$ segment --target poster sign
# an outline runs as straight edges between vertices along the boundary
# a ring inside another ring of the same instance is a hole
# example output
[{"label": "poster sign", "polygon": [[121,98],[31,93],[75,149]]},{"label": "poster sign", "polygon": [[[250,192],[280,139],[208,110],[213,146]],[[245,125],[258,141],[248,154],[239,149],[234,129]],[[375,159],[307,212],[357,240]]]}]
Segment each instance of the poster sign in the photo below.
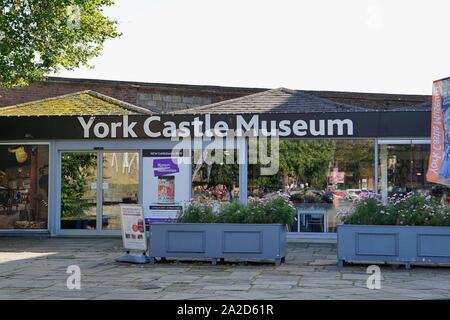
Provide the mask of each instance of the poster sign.
[{"label": "poster sign", "polygon": [[154,159],[153,162],[154,175],[157,176],[163,176],[172,174],[177,173],[179,172],[179,168],[178,163],[176,158],[165,158],[161,159]]},{"label": "poster sign", "polygon": [[175,206],[157,205],[153,205],[149,207],[149,211],[150,213],[148,217],[146,217],[149,221],[153,223],[158,222],[173,222],[177,220],[178,216],[182,209],[182,206]]},{"label": "poster sign", "polygon": [[437,183],[450,186],[450,78],[439,80],[433,83],[431,121],[430,152],[428,170],[426,176],[428,182]]},{"label": "poster sign", "polygon": [[184,205],[189,202],[190,198],[191,172],[190,158],[191,154],[189,150],[157,149],[143,149],[143,191],[144,195],[143,200],[145,223],[170,222],[176,220]]},{"label": "poster sign", "polygon": [[122,233],[123,245],[125,249],[147,251],[147,245],[145,233],[145,227],[144,218],[141,206],[137,205],[121,205],[121,213]]}]

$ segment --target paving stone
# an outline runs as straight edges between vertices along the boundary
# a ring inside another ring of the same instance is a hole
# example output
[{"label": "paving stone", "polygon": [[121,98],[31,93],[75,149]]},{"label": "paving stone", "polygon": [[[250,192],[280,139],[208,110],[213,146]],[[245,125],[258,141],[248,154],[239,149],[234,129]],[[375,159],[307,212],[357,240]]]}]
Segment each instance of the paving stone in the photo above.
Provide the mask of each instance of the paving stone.
[{"label": "paving stone", "polygon": [[[414,267],[409,271],[401,267],[381,265],[382,275],[381,290],[369,290],[366,286],[366,280],[369,275],[365,273],[367,265],[350,265],[341,270],[337,268],[336,257],[336,246],[331,244],[288,243],[287,263],[281,265],[250,263],[227,263],[211,266],[209,261],[188,261],[178,262],[174,260],[153,265],[133,265],[116,263],[114,259],[123,252],[120,239],[80,239],[75,242],[70,239],[43,238],[38,240],[30,238],[3,238],[2,243],[4,252],[0,252],[0,299],[261,299],[450,299],[450,269],[441,267]],[[81,290],[68,290],[66,284],[67,276],[67,265],[78,264],[82,269]]]},{"label": "paving stone", "polygon": [[314,266],[322,266],[331,265],[335,265],[337,264],[337,260],[335,259],[316,259],[309,263],[309,265]]},{"label": "paving stone", "polygon": [[342,279],[345,280],[367,280],[370,275],[369,274],[365,274],[349,273],[343,273],[342,275]]},{"label": "paving stone", "polygon": [[250,289],[251,287],[251,285],[241,284],[238,284],[234,285],[218,285],[208,286],[204,286],[204,289],[208,290],[225,291],[246,291]]}]

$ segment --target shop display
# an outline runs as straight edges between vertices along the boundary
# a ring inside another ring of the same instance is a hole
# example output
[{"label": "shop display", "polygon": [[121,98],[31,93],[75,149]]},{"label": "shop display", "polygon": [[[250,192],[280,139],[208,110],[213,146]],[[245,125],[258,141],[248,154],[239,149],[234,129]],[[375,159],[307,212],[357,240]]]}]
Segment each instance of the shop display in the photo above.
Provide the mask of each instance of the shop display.
[{"label": "shop display", "polygon": [[48,182],[43,182],[49,177],[45,173],[45,168],[48,168],[48,146],[12,145],[4,145],[0,147],[0,229],[47,229],[48,200]]}]

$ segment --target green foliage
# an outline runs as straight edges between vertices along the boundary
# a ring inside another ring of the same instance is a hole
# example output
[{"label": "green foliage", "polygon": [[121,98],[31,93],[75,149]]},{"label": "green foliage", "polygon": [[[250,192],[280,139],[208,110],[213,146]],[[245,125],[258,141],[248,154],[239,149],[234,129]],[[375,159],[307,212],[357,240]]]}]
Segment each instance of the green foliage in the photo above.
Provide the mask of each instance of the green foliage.
[{"label": "green foliage", "polygon": [[355,203],[349,215],[342,218],[343,222],[347,224],[370,225],[389,225],[393,224],[393,217],[389,215],[386,208],[379,199],[375,198],[367,198],[362,200]]},{"label": "green foliage", "polygon": [[184,223],[212,223],[215,221],[216,217],[211,207],[207,205],[202,205],[192,204],[188,206],[178,218],[178,221]]},{"label": "green foliage", "polygon": [[96,155],[87,153],[85,154],[69,154],[62,154],[61,165],[62,178],[61,193],[61,211],[63,217],[74,217],[91,205],[83,199],[87,183],[87,179],[97,164],[97,159]]},{"label": "green foliage", "polygon": [[215,221],[222,223],[249,223],[247,220],[250,213],[249,206],[243,204],[237,201],[235,201],[225,205],[221,208],[220,212]]},{"label": "green foliage", "polygon": [[260,223],[264,224],[273,223],[279,223],[287,225],[291,225],[294,220],[295,209],[282,197],[277,197],[267,201],[252,201],[247,205],[237,202],[233,202],[222,207],[216,216],[210,206],[206,205],[191,204],[181,215],[178,220],[179,222],[192,223]]},{"label": "green foliage", "polygon": [[273,199],[262,204],[255,201],[249,204],[250,213],[249,217],[250,223],[280,223],[288,226],[292,225],[294,221],[295,211],[294,207],[287,201],[282,197],[277,197]]},{"label": "green foliage", "polygon": [[418,195],[409,194],[405,197],[401,198],[394,198],[390,199],[388,204],[384,204],[378,199],[374,197],[365,198],[357,202],[349,212],[345,213],[340,213],[344,223],[348,224],[385,225],[431,226],[450,226],[450,211],[449,207],[440,204],[430,197],[425,197]]},{"label": "green foliage", "polygon": [[361,179],[373,176],[374,170],[374,142],[371,140],[336,140],[336,150],[334,156],[334,164],[338,164],[339,170],[352,174],[345,176],[345,183],[341,185],[341,189],[355,188]]},{"label": "green foliage", "polygon": [[42,80],[45,74],[58,71],[62,68],[69,70],[80,67],[81,65],[88,66],[88,60],[100,55],[105,41],[120,36],[116,28],[117,22],[106,17],[103,12],[104,7],[111,6],[114,2],[110,0],[1,0],[0,23],[0,87],[24,86],[33,81]]},{"label": "green foliage", "polygon": [[[218,164],[213,164],[210,173],[210,180],[208,184],[210,186],[216,186],[222,184],[226,186],[228,190],[232,190],[234,185],[238,185],[239,181],[239,166],[236,162],[232,164],[226,164],[222,165]],[[204,167],[207,169],[207,166]]]},{"label": "green foliage", "polygon": [[[213,188],[219,185],[225,185],[229,192],[239,185],[239,165],[237,159],[237,154],[232,150],[228,150],[219,155],[214,151],[204,152],[200,153],[195,150],[193,160],[194,165],[192,167],[193,181],[199,182],[201,184],[207,184],[208,188]],[[233,152],[234,161],[231,163],[227,163],[225,152]],[[225,161],[225,163],[218,163],[221,161]]]},{"label": "green foliage", "polygon": [[369,140],[301,140],[285,139],[279,141],[279,160],[280,170],[276,175],[268,176],[263,176],[259,175],[261,164],[253,164],[249,165],[249,189],[252,195],[258,195],[283,189],[283,183],[288,176],[294,183],[303,184],[307,183],[310,188],[319,190],[323,190],[327,185],[330,166],[336,165],[340,171],[346,172],[345,180],[345,184],[341,185],[342,189],[349,188],[355,188],[361,179],[372,176],[374,169],[373,159],[374,145],[373,141]]},{"label": "green foliage", "polygon": [[[275,191],[283,189],[283,176],[296,177],[301,183],[308,183],[310,187],[321,189],[326,187],[329,168],[330,163],[333,159],[335,151],[336,142],[331,140],[292,140],[286,139],[279,142],[279,171],[276,175],[270,176],[259,176],[261,164],[254,164],[249,166],[250,180],[250,187],[254,189],[260,190],[261,193]],[[267,150],[271,150],[270,143]]]},{"label": "green foliage", "polygon": [[311,188],[324,189],[326,186],[330,162],[333,159],[335,151],[335,141],[329,140],[307,140],[303,141],[299,140],[282,140],[280,143],[280,170],[287,175],[299,177],[300,181],[308,183]]},{"label": "green foliage", "polygon": [[432,226],[450,226],[450,221],[449,208],[436,202],[434,199],[429,198],[425,198],[419,195],[411,195],[402,200],[397,200],[395,203],[388,205],[388,211],[393,218],[395,224],[400,225]]}]

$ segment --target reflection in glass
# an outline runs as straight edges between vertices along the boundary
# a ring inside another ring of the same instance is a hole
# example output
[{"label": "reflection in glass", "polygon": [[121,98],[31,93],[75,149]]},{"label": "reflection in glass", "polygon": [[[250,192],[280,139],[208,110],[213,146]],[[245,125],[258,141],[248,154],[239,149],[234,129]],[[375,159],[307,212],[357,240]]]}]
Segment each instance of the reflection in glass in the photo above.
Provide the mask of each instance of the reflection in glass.
[{"label": "reflection in glass", "polygon": [[403,195],[409,192],[414,192],[423,195],[431,195],[442,202],[447,202],[449,189],[441,185],[434,184],[426,182],[426,171],[428,167],[428,159],[430,148],[430,144],[398,144],[394,145],[379,145],[379,163],[380,179],[379,184],[382,196],[385,200],[395,194],[398,195]]},{"label": "reflection in glass", "polygon": [[[203,203],[224,203],[234,201],[239,199],[239,164],[237,163],[236,150],[229,149],[224,151],[220,159],[212,150],[205,150],[202,152],[194,152],[192,159],[192,194],[195,201]],[[234,161],[227,161],[227,157],[234,157]]]},{"label": "reflection in glass", "polygon": [[[335,232],[336,226],[339,221],[336,216],[337,210],[353,205],[353,200],[358,198],[361,192],[375,190],[374,173],[375,169],[374,158],[374,141],[365,139],[355,140],[345,140],[311,139],[305,140],[286,139],[280,140],[279,153],[279,170],[277,174],[270,176],[264,176],[260,175],[261,164],[249,164],[248,192],[250,196],[265,197],[272,193],[281,191],[289,194],[297,207],[300,215],[290,231],[295,232]],[[326,211],[320,217],[315,214],[311,213],[311,207]]]},{"label": "reflection in glass", "polygon": [[69,152],[64,152],[61,156],[61,229],[89,229],[93,230],[96,228],[97,190],[97,153]]},{"label": "reflection in glass", "polygon": [[138,204],[139,182],[139,153],[135,152],[103,152],[103,179],[102,186],[103,194],[102,213],[103,229],[111,229],[116,230],[120,229],[120,204],[125,203],[134,204]]}]

